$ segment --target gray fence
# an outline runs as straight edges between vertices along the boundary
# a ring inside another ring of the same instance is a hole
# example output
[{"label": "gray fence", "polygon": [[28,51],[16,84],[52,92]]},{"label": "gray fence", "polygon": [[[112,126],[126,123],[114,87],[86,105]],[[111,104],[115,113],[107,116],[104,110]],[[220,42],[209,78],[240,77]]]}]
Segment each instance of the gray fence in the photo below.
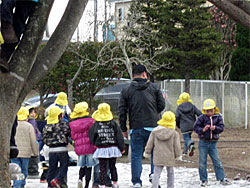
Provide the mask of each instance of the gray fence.
[{"label": "gray fence", "polygon": [[[214,99],[221,112],[223,116],[226,127],[235,128],[245,127],[247,129],[250,123],[250,103],[249,105],[250,97],[250,82],[245,82],[223,81],[201,80],[191,80],[190,96],[197,108],[201,109],[204,100],[208,98]],[[180,95],[184,90],[184,80],[178,79],[176,80],[164,80],[161,84],[161,89],[165,94],[166,98],[166,110],[170,110],[175,112],[177,105],[177,101]]]}]

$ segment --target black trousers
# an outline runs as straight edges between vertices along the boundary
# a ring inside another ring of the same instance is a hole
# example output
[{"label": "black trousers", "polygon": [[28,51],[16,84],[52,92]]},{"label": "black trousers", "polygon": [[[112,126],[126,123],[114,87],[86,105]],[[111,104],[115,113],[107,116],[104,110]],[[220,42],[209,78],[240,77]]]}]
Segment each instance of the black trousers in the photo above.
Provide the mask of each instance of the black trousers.
[{"label": "black trousers", "polygon": [[107,164],[109,167],[111,176],[111,180],[114,181],[118,181],[118,178],[116,166],[115,167],[116,162],[116,158],[99,158],[100,172],[100,185],[104,185],[106,184],[107,170]]}]

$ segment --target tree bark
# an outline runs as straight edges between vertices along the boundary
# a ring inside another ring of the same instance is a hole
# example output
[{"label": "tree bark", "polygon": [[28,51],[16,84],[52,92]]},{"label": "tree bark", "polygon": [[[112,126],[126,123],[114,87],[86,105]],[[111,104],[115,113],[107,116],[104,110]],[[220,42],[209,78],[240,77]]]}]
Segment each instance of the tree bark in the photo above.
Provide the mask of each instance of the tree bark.
[{"label": "tree bark", "polygon": [[185,85],[184,83],[185,87],[185,90],[184,91],[190,94],[190,75],[189,74],[185,74]]},{"label": "tree bark", "polygon": [[94,0],[94,31],[93,35],[95,36],[93,36],[94,38],[95,43],[98,39],[98,31],[97,16],[97,8],[98,4],[97,6],[97,0]]},{"label": "tree bark", "polygon": [[78,69],[73,78],[74,79],[68,80],[67,79],[68,89],[68,101],[70,108],[73,108],[73,86],[74,82],[81,71],[83,64],[83,60],[82,60]]},{"label": "tree bark", "polygon": [[69,2],[62,18],[56,29],[47,43],[47,44],[43,49],[38,55],[35,62],[27,81],[27,83],[24,87],[20,95],[25,97],[30,90],[29,85],[36,85],[53,67],[57,62],[60,58],[67,46],[67,45],[71,39],[74,32],[82,16],[84,10],[87,4],[88,0],[74,0]]},{"label": "tree bark", "polygon": [[244,26],[250,30],[250,12],[249,14],[250,7],[249,2],[245,2],[241,3],[238,1],[236,1],[233,3],[232,4],[233,0],[209,0],[209,2],[210,2],[220,9],[222,11],[228,15],[234,20],[238,23],[242,24]]},{"label": "tree bark", "polygon": [[249,15],[250,15],[250,2],[246,0],[245,1],[243,0],[228,0],[236,6],[243,10]]},{"label": "tree bark", "polygon": [[26,30],[21,41],[10,62],[10,74],[0,74],[0,131],[0,177],[1,175],[0,183],[0,187],[6,188],[10,188],[10,181],[8,169],[10,133],[14,119],[20,106],[27,94],[49,71],[54,66],[61,56],[72,36],[79,22],[88,1],[89,0],[75,0],[70,1],[60,22],[47,44],[39,54],[38,51],[45,30],[48,17],[54,1],[52,0],[42,0],[37,6],[33,15],[30,19]]}]

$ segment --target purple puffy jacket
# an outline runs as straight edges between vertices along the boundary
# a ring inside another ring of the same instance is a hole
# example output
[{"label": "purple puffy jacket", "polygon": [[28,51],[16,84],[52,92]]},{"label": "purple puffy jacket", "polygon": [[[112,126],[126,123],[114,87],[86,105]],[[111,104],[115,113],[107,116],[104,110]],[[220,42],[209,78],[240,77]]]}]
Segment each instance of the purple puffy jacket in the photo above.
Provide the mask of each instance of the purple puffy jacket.
[{"label": "purple puffy jacket", "polygon": [[90,128],[94,123],[96,121],[92,118],[87,117],[83,118],[79,118],[72,121],[69,124],[71,131],[71,136],[72,138],[75,142],[75,151],[77,155],[85,155],[92,154],[95,152],[96,148],[93,144],[90,143],[89,139],[88,132]]}]

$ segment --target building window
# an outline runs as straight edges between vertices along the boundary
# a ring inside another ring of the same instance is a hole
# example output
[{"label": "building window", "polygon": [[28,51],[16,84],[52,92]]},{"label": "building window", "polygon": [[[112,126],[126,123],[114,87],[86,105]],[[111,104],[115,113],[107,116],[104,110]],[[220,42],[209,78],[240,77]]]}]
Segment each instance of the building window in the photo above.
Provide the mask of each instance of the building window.
[{"label": "building window", "polygon": [[124,21],[124,8],[119,8],[118,11],[118,20],[120,21]]}]

